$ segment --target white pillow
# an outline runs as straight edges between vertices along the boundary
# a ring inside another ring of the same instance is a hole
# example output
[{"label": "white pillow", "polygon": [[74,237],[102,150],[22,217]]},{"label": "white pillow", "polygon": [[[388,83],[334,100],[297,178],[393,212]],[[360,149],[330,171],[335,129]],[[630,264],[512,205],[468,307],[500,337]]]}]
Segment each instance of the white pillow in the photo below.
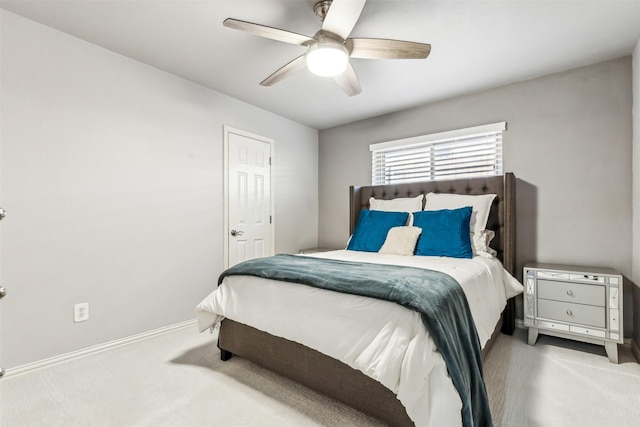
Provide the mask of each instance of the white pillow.
[{"label": "white pillow", "polygon": [[389,200],[376,199],[372,196],[369,200],[370,210],[401,212],[413,213],[422,210],[423,194],[412,198],[397,198]]},{"label": "white pillow", "polygon": [[394,227],[389,230],[385,242],[378,252],[384,254],[413,255],[419,237],[422,231],[421,227],[406,226],[401,227]]},{"label": "white pillow", "polygon": [[474,253],[487,252],[488,243],[483,235],[486,227],[491,206],[497,194],[473,195],[466,195],[442,193],[428,193],[426,196],[426,201],[424,210],[456,209],[468,206],[472,206],[472,214],[470,222],[471,241]]},{"label": "white pillow", "polygon": [[495,232],[492,230],[484,230],[480,235],[474,234],[476,233],[471,233],[472,240],[472,244],[474,251],[475,255],[480,255],[488,257],[493,257],[497,256],[497,252],[489,246],[490,243],[495,236]]},{"label": "white pillow", "polygon": [[470,229],[472,233],[480,234],[485,230],[491,206],[496,194],[476,195],[443,194],[441,193],[428,193],[426,196],[426,202],[424,210],[456,209],[468,206],[472,206],[472,214],[470,222]]},{"label": "white pillow", "polygon": [[405,225],[412,226],[413,224],[413,212],[417,212],[422,210],[422,204],[424,195],[420,195],[412,198],[397,198],[388,200],[380,199],[376,199],[371,196],[369,200],[370,210],[386,211],[393,212],[407,212],[410,214]]}]

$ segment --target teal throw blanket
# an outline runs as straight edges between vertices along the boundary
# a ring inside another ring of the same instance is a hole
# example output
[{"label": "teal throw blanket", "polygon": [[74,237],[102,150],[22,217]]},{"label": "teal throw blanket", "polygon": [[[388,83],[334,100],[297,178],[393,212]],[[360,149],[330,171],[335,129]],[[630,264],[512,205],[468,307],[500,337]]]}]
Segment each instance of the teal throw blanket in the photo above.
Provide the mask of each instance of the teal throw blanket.
[{"label": "teal throw blanket", "polygon": [[448,371],[462,400],[462,418],[464,427],[484,427],[493,426],[482,371],[482,353],[474,322],[464,293],[457,281],[447,274],[426,269],[367,263],[361,263],[282,254],[270,257],[254,259],[236,265],[221,274],[218,284],[227,276],[248,275],[306,285],[334,291],[391,301],[419,312],[424,323],[446,363]]}]

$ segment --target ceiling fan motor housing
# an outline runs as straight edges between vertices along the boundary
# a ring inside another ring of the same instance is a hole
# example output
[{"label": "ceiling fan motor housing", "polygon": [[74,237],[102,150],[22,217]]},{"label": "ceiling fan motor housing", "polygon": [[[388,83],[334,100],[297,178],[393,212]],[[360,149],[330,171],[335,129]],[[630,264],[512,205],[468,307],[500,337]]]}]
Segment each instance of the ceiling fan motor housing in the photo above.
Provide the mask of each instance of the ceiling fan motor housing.
[{"label": "ceiling fan motor housing", "polygon": [[322,21],[324,21],[324,19],[328,11],[331,4],[332,4],[332,0],[322,0],[318,2],[317,2],[314,7],[314,12],[317,17]]}]

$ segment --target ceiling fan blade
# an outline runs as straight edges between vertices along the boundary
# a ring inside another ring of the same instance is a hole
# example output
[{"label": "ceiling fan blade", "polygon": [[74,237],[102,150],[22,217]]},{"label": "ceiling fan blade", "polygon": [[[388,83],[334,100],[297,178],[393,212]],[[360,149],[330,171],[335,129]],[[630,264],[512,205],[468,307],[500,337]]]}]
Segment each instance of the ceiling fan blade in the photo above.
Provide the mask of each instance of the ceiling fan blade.
[{"label": "ceiling fan blade", "polygon": [[265,86],[271,86],[276,83],[302,69],[306,68],[306,64],[305,55],[303,54],[285,65],[272,74],[259,84]]},{"label": "ceiling fan blade", "polygon": [[339,36],[343,39],[347,39],[358,19],[367,0],[333,0],[323,21],[322,30],[330,32]]},{"label": "ceiling fan blade", "polygon": [[432,45],[423,43],[386,39],[365,39],[355,38],[346,40],[345,45],[352,58],[377,59],[425,59],[430,53]]},{"label": "ceiling fan blade", "polygon": [[291,44],[302,45],[306,45],[315,39],[311,37],[300,34],[279,29],[249,22],[239,20],[231,18],[228,18],[223,21],[223,25],[226,27],[251,33],[263,37]]},{"label": "ceiling fan blade", "polygon": [[353,96],[358,94],[361,92],[361,88],[358,79],[354,70],[350,63],[348,63],[345,72],[337,76],[333,77],[334,80],[343,91],[349,96]]}]

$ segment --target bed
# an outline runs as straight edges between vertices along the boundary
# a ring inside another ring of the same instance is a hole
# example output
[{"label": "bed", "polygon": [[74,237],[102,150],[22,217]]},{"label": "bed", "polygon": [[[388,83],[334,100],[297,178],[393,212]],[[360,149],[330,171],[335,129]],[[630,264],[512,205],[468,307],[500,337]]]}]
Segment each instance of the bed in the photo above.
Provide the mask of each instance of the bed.
[{"label": "bed", "polygon": [[[198,305],[197,314],[201,331],[220,323],[218,343],[223,361],[237,355],[328,395],[391,425],[462,425],[460,398],[447,373],[447,367],[422,324],[419,314],[397,304],[357,295],[350,295],[264,278],[236,275],[225,277],[220,286]],[[495,194],[488,207],[486,228],[496,236],[489,243],[496,257],[475,255],[470,259],[406,256],[346,250],[306,255],[307,258],[323,258],[323,262],[348,262],[387,265],[394,264],[411,268],[425,268],[424,262],[429,262],[428,268],[445,272],[460,282],[469,301],[483,355],[488,353],[493,337],[500,331],[511,335],[515,326],[515,307],[513,296],[522,290],[511,274],[515,271],[515,176],[509,172],[503,176],[446,181],[434,181],[382,186],[350,187],[350,233],[356,237],[358,224],[372,211],[370,203],[417,198],[426,194],[473,196]],[[496,278],[505,286],[495,291],[480,287],[490,277]],[[415,372],[428,372],[424,379]],[[480,284],[469,284],[468,278],[472,278]],[[423,208],[431,203],[420,199]]]}]

